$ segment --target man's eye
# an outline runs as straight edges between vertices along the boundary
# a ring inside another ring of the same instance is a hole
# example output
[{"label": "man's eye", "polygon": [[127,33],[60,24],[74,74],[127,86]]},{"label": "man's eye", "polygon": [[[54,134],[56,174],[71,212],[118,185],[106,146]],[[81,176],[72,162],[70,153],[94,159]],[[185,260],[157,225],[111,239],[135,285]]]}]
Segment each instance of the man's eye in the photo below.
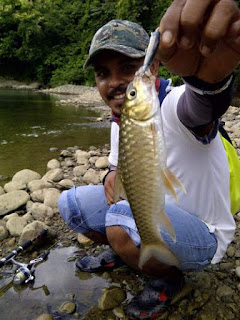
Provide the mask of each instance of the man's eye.
[{"label": "man's eye", "polygon": [[123,68],[124,71],[134,71],[136,69],[135,65],[125,65]]},{"label": "man's eye", "polygon": [[99,71],[95,71],[95,76],[98,77],[105,77],[107,73],[106,71],[102,70],[97,70]]}]

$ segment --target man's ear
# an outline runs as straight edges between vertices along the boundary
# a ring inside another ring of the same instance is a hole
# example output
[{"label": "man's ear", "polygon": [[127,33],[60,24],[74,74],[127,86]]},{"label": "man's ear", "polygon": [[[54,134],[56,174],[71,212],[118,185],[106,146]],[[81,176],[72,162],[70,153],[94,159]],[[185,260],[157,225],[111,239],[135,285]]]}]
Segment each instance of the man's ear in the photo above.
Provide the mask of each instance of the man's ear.
[{"label": "man's ear", "polygon": [[151,67],[151,71],[154,76],[158,76],[158,71],[160,62],[159,64],[159,59],[158,61],[155,57],[155,61],[154,59],[153,63]]}]

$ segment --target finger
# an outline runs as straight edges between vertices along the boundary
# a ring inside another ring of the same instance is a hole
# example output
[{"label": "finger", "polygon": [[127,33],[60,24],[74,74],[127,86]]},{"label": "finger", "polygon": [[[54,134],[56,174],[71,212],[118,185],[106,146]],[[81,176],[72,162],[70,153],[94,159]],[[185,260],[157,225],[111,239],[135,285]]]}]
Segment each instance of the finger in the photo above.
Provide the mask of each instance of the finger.
[{"label": "finger", "polygon": [[240,54],[240,17],[239,15],[239,20],[233,23],[231,27],[228,32],[227,36],[227,40],[230,46],[239,54]]},{"label": "finger", "polygon": [[175,0],[168,9],[163,17],[160,22],[159,29],[160,35],[161,33],[161,38],[156,58],[160,61],[164,63],[168,62],[174,55],[177,49],[177,42],[179,30],[179,23],[182,9],[186,1],[187,0]]},{"label": "finger", "polygon": [[208,19],[205,27],[203,32],[203,36],[201,41],[200,48],[201,53],[205,56],[207,56],[212,53],[216,46],[218,42],[225,37],[231,25],[238,15],[239,11],[235,2],[227,0],[220,0],[214,7]]},{"label": "finger", "polygon": [[163,48],[169,48],[173,46],[176,42],[178,37],[179,29],[179,24],[182,10],[185,4],[186,0],[175,0],[168,9],[163,17],[160,22],[159,29],[161,36],[161,43],[160,43]]},{"label": "finger", "polygon": [[111,193],[107,192],[105,194],[106,196],[108,205],[110,205],[114,203],[113,197]]},{"label": "finger", "polygon": [[212,0],[203,0],[199,1],[193,0],[188,0],[183,8],[180,19],[179,45],[182,49],[188,49],[194,46],[199,39],[200,33],[200,27],[202,24],[208,10],[208,9],[212,2]]}]

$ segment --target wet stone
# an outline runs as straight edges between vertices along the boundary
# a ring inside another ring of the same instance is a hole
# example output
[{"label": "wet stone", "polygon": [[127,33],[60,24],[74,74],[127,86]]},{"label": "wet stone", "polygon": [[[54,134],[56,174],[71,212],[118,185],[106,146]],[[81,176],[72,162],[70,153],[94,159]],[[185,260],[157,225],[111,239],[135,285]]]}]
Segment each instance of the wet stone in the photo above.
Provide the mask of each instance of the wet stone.
[{"label": "wet stone", "polygon": [[125,315],[124,311],[121,307],[117,307],[113,309],[113,313],[116,317],[121,319],[125,317]]},{"label": "wet stone", "polygon": [[222,285],[224,286],[220,286],[217,290],[217,292],[216,292],[218,297],[223,298],[228,297],[234,295],[234,290],[228,286],[226,285]]},{"label": "wet stone", "polygon": [[50,147],[49,150],[51,152],[57,152],[58,150],[58,148],[56,147]]},{"label": "wet stone", "polygon": [[233,267],[234,269],[234,263],[230,262],[222,262],[224,263],[220,263],[219,268],[220,270],[224,271],[228,271],[232,269]]},{"label": "wet stone", "polygon": [[236,271],[236,274],[239,279],[240,279],[240,266],[238,266],[235,271]]},{"label": "wet stone", "polygon": [[200,272],[202,273],[197,274],[196,278],[198,286],[205,289],[209,289],[211,286],[211,277],[209,276],[210,275],[204,272]]},{"label": "wet stone", "polygon": [[229,246],[228,251],[227,249],[227,253],[228,257],[234,257],[235,253],[235,248],[233,246]]},{"label": "wet stone", "polygon": [[240,258],[240,250],[238,250],[240,249],[236,250],[235,254],[235,258]]},{"label": "wet stone", "polygon": [[54,320],[54,319],[51,314],[45,313],[41,315],[36,318],[36,320]]},{"label": "wet stone", "polygon": [[76,304],[73,302],[65,302],[60,306],[59,310],[61,313],[70,314],[74,313],[76,309]]},{"label": "wet stone", "polygon": [[120,288],[114,288],[112,289],[107,289],[100,298],[98,302],[98,305],[101,310],[105,310],[112,309],[120,305],[126,298],[126,294],[124,290]]}]

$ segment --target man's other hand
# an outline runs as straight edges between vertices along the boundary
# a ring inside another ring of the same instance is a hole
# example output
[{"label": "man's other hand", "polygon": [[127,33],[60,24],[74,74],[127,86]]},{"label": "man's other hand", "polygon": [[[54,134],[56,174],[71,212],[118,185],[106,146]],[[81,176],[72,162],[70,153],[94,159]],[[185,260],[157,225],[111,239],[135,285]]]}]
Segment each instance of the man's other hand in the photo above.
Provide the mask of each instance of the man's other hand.
[{"label": "man's other hand", "polygon": [[114,203],[113,196],[114,198],[114,189],[116,174],[117,171],[110,171],[106,177],[104,185],[104,189],[108,204],[110,205]]}]

